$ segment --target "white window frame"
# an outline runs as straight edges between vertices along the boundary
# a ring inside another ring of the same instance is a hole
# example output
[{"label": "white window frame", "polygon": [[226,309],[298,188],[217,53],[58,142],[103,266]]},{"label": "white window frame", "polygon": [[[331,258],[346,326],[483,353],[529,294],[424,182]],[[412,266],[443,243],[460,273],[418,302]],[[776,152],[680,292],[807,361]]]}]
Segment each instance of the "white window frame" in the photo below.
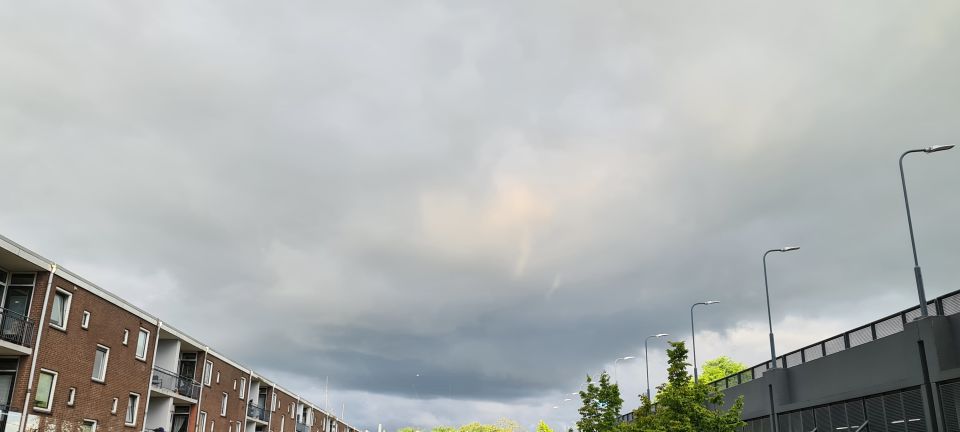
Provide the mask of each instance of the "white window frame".
[{"label": "white window frame", "polygon": [[146,361],[149,350],[150,331],[141,327],[140,326],[138,334],[138,339],[136,349],[136,351],[139,351],[141,337],[144,341],[144,347],[142,357],[139,352],[135,352],[135,357],[137,360]]},{"label": "white window frame", "polygon": [[240,400],[245,398],[246,390],[246,378],[241,376],[240,381],[239,396]]},{"label": "white window frame", "polygon": [[[213,362],[209,360],[205,360],[203,370],[202,381],[205,386],[211,386],[212,375],[213,371]],[[208,367],[209,364],[209,369]]]},{"label": "white window frame", "polygon": [[111,411],[109,412],[112,414],[116,414],[118,409],[118,403],[119,399],[115,397],[115,398],[112,399]]},{"label": "white window frame", "polygon": [[122,339],[122,345],[127,346],[128,346],[129,340],[129,329],[124,329],[124,331]]},{"label": "white window frame", "polygon": [[98,424],[97,420],[89,419],[83,419],[82,421],[81,428],[84,423],[91,423],[92,425],[90,432],[96,432]]},{"label": "white window frame", "polygon": [[[42,408],[36,407],[36,393],[34,396],[33,406],[33,410],[38,412],[49,413],[52,409],[58,376],[58,372],[47,369],[41,368],[40,370],[41,374],[48,374],[53,376],[52,381],[51,379],[50,393],[48,397],[48,405],[46,408]],[[38,384],[39,382],[39,376],[38,378]]]},{"label": "white window frame", "polygon": [[[57,330],[66,331],[69,320],[69,313],[73,294],[66,290],[56,286],[56,289],[54,293],[55,297],[61,293],[65,295],[66,299],[63,306],[62,321],[61,325],[58,325],[52,322],[52,312],[51,315],[51,319],[49,323],[50,327],[57,329]],[[51,309],[56,302],[51,301]]]},{"label": "white window frame", "polygon": [[[110,348],[101,344],[97,344],[95,354],[100,351],[101,348],[106,350],[103,365],[103,377],[97,377],[96,374],[97,370],[93,370],[92,380],[99,383],[104,383],[106,376],[108,368],[108,364],[110,355]],[[92,363],[95,365],[95,361]]]},{"label": "white window frame", "polygon": [[88,329],[91,316],[91,312],[84,310],[82,314],[81,323],[81,328],[84,329]]},{"label": "white window frame", "polygon": [[[137,422],[138,418],[138,410],[140,398],[140,394],[131,392],[128,397],[127,411],[125,414],[124,424],[127,426],[135,426]],[[135,402],[133,406],[133,418],[132,422],[128,422],[127,419],[129,417],[130,409],[130,399],[136,398]]]},{"label": "white window frame", "polygon": [[75,404],[76,392],[76,388],[71,386],[68,390],[68,395],[67,406],[74,406]]},{"label": "white window frame", "polygon": [[272,393],[271,394],[271,412],[275,412],[277,407],[277,397],[275,392],[274,392]]},{"label": "white window frame", "polygon": [[200,426],[200,430],[197,432],[205,432],[206,430],[206,425],[207,413],[204,411],[200,411],[198,415],[198,418]]},{"label": "white window frame", "polygon": [[218,384],[220,384],[220,377],[221,375],[219,369],[216,373],[216,377],[215,382]]},{"label": "white window frame", "polygon": [[227,402],[229,397],[227,392],[222,392],[222,397],[220,409],[220,413],[221,417],[226,417],[226,414],[228,402]]},{"label": "white window frame", "polygon": [[237,390],[238,381],[239,380],[235,379],[233,381],[233,390]]},{"label": "white window frame", "polygon": [[282,415],[281,417],[280,428],[280,432],[283,432],[285,423],[285,415]]}]

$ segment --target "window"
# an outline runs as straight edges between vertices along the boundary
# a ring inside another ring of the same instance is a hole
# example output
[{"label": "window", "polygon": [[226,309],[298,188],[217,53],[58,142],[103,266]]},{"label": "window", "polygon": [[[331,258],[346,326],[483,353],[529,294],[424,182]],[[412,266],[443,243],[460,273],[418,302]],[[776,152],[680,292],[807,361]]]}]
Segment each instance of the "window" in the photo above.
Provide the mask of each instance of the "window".
[{"label": "window", "polygon": [[220,384],[220,375],[221,377],[220,371],[217,371],[216,376],[216,380],[215,380],[217,384]]},{"label": "window", "polygon": [[111,414],[115,414],[117,413],[118,405],[118,398],[113,398],[112,401],[111,410]]},{"label": "window", "polygon": [[206,360],[204,366],[202,379],[204,385],[210,386],[211,384],[213,362]]},{"label": "window", "polygon": [[275,412],[277,407],[277,398],[275,393],[272,393],[271,406],[271,411]]},{"label": "window", "polygon": [[51,312],[50,325],[61,330],[66,330],[66,325],[69,313],[70,304],[72,295],[66,291],[59,288],[57,288],[54,296],[52,310]]},{"label": "window", "polygon": [[125,420],[125,425],[131,426],[136,424],[137,420],[137,412],[139,400],[139,394],[134,393],[130,393],[128,400],[128,402]]},{"label": "window", "polygon": [[245,397],[246,385],[246,379],[244,378],[240,378],[239,398],[242,399],[246,398]]},{"label": "window", "polygon": [[81,425],[81,429],[80,432],[96,432],[97,425],[97,421],[96,420],[84,419]]},{"label": "window", "polygon": [[103,382],[105,378],[109,356],[109,348],[101,345],[97,345],[93,367],[93,371],[92,380],[99,382]]},{"label": "window", "polygon": [[138,336],[137,346],[136,353],[136,358],[139,360],[145,360],[147,355],[148,342],[150,333],[149,331],[142,328],[140,328]]},{"label": "window", "polygon": [[220,411],[220,415],[225,417],[226,415],[227,407],[228,395],[225,391],[223,394],[222,392],[222,397]]},{"label": "window", "polygon": [[233,382],[233,390],[237,390],[237,385],[238,383],[236,379],[234,379]]},{"label": "window", "polygon": [[206,412],[202,411],[200,411],[199,416],[199,422],[200,428],[199,432],[205,432],[206,430],[206,420],[207,416]]},{"label": "window", "polygon": [[88,329],[91,315],[89,311],[83,311],[82,315],[81,324],[81,328],[84,329]]},{"label": "window", "polygon": [[285,416],[281,416],[280,429],[281,432],[284,430],[285,418]]},{"label": "window", "polygon": [[129,330],[125,329],[124,330],[124,331],[122,339],[122,344],[125,346],[127,346],[129,341]]},{"label": "window", "polygon": [[41,369],[38,382],[34,405],[34,410],[45,412],[49,412],[51,408],[55,390],[58,373],[49,370]]},{"label": "window", "polygon": [[215,422],[214,420],[211,420],[210,427],[210,432],[214,432]]},{"label": "window", "polygon": [[68,396],[67,405],[70,406],[74,406],[75,402],[76,390],[76,388],[72,387],[70,387],[68,391]]}]

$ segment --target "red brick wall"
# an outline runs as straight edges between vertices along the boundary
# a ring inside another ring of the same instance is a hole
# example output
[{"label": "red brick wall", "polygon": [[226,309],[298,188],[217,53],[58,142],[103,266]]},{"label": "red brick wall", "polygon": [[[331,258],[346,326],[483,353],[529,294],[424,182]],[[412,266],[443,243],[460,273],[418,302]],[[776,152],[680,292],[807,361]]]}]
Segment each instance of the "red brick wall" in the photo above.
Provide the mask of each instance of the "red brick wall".
[{"label": "red brick wall", "polygon": [[[53,285],[73,294],[65,331],[49,326],[48,322],[38,324],[43,326],[43,337],[39,348],[34,388],[38,379],[40,368],[56,371],[58,376],[50,414],[32,410],[33,400],[25,411],[39,417],[39,430],[59,429],[65,431],[78,426],[82,419],[92,419],[98,421],[98,431],[141,431],[143,426],[157,330],[155,326],[99,297],[56,276]],[[105,379],[102,384],[92,379],[94,356],[98,344],[110,348]],[[133,427],[124,425],[128,397],[131,392],[140,394],[136,423]],[[145,360],[135,359],[138,332],[141,327],[149,331],[150,335]],[[71,386],[77,389],[75,406],[67,406],[68,390]],[[91,312],[89,329],[81,329],[81,318],[84,311]],[[42,298],[45,287],[38,283],[35,298]],[[110,413],[113,398],[119,399],[116,414]],[[124,330],[129,330],[128,345],[122,345]],[[29,369],[17,379],[24,384],[29,374]],[[52,299],[47,306],[52,310]],[[50,298],[56,291],[51,288]],[[44,285],[47,276],[42,274]]]},{"label": "red brick wall", "polygon": [[[246,406],[244,399],[240,399],[240,381],[242,377],[248,381],[249,377],[247,373],[212,355],[201,352],[199,365],[201,381],[202,384],[202,365],[206,359],[213,362],[211,381],[209,386],[201,384],[202,397],[200,403],[200,410],[207,412],[207,432],[210,432],[210,423],[214,424],[214,432],[229,432],[231,427],[236,432],[236,421],[245,424]],[[227,411],[225,416],[220,416],[223,392],[227,392]],[[218,371],[220,375],[219,384],[217,380]]]},{"label": "red brick wall", "polygon": [[[273,432],[295,432],[296,428],[296,416],[291,414],[291,403],[294,408],[294,414],[297,401],[296,397],[292,395],[275,388],[274,390],[276,394],[277,400],[276,410],[272,414],[272,418],[269,429]],[[283,418],[283,427],[281,430],[281,418]]]}]

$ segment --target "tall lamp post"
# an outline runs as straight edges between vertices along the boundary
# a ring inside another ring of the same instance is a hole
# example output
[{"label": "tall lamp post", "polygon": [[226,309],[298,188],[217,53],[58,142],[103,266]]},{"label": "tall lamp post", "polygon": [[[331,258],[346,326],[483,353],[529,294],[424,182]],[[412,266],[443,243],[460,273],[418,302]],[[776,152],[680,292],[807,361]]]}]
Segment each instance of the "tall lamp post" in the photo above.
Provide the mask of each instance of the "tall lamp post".
[{"label": "tall lamp post", "polygon": [[[776,249],[772,249],[765,252],[763,258],[764,277],[769,328],[769,337],[771,356],[771,369],[777,369],[777,364],[774,337],[772,325],[772,315],[770,305],[769,287],[768,282],[766,260],[767,255],[772,252],[786,252],[798,250],[799,246],[789,246]],[[778,423],[776,419],[775,407],[773,397],[772,383],[768,387],[770,403],[770,414],[771,430],[774,432],[779,432]]]},{"label": "tall lamp post", "polygon": [[617,362],[630,360],[636,358],[633,356],[627,356],[616,359],[614,363],[615,377],[615,383],[618,383],[618,375]]},{"label": "tall lamp post", "polygon": [[647,395],[648,401],[652,402],[651,397],[650,383],[649,372],[649,364],[648,343],[649,339],[654,338],[661,338],[670,335],[665,333],[661,333],[659,334],[651,335],[646,338],[644,343],[645,349],[645,357],[646,375],[647,391]]},{"label": "tall lamp post", "polygon": [[909,230],[914,262],[914,269],[917,289],[920,303],[921,317],[925,317],[929,316],[927,302],[926,302],[922,276],[921,269],[918,260],[910,210],[907,193],[903,165],[903,158],[909,154],[921,152],[926,153],[932,153],[952,149],[955,145],[942,145],[940,146],[934,146],[921,149],[915,149],[904,152],[899,159],[899,165],[900,171]]},{"label": "tall lamp post", "polygon": [[699,305],[707,306],[720,303],[719,301],[709,300],[711,301],[699,302],[692,305],[690,309],[691,327],[691,336],[692,346],[694,373],[695,383],[698,383],[698,370],[696,352],[695,334],[694,321],[694,308]]}]

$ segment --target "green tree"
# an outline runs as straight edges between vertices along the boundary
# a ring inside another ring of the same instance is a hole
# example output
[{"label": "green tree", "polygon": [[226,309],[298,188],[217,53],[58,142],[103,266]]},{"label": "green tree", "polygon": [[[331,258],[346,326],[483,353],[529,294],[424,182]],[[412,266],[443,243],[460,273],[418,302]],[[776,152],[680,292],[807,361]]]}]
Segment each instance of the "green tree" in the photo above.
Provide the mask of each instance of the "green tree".
[{"label": "green tree", "polygon": [[582,403],[579,411],[581,419],[577,422],[577,427],[580,432],[610,432],[616,427],[623,401],[617,384],[611,384],[609,375],[605,371],[599,376],[599,380],[596,385],[588,374],[586,380],[587,386],[586,390],[580,392]]},{"label": "green tree", "polygon": [[457,428],[452,427],[448,426],[438,426],[433,428],[431,432],[457,432]]},{"label": "green tree", "polygon": [[553,430],[549,427],[545,421],[541,420],[540,420],[538,425],[537,428],[537,432],[553,432]]},{"label": "green tree", "polygon": [[688,352],[683,342],[670,342],[671,347],[667,352],[669,360],[668,375],[668,382],[658,387],[656,410],[645,395],[641,397],[642,404],[635,412],[635,421],[619,425],[620,432],[696,432],[701,431],[734,432],[744,424],[740,419],[743,402],[742,398],[738,398],[729,409],[724,409],[724,395],[702,381],[698,384],[693,383],[687,369],[687,358]]},{"label": "green tree", "polygon": [[726,356],[721,356],[708,361],[703,364],[702,372],[699,377],[700,381],[708,384],[714,381],[739,372],[747,368],[745,364],[733,360]]}]

